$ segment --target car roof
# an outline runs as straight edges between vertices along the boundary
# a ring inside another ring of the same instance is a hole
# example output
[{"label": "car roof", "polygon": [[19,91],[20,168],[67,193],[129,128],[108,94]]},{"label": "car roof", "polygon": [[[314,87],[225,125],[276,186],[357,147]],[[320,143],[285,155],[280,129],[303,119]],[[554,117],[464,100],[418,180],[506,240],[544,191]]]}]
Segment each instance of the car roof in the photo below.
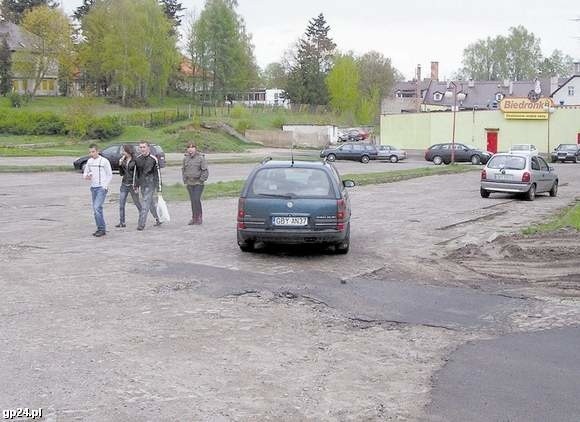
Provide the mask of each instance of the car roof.
[{"label": "car roof", "polygon": [[287,160],[270,160],[262,163],[257,166],[264,168],[330,168],[330,163],[322,161],[294,161],[294,162]]}]

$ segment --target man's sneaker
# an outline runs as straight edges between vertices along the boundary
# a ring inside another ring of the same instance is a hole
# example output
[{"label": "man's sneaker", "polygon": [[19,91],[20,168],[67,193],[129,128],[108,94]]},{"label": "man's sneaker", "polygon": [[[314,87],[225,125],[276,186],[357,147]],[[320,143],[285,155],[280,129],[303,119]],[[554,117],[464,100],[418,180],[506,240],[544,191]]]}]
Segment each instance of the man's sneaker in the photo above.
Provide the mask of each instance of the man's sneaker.
[{"label": "man's sneaker", "polygon": [[96,234],[99,233],[99,230],[96,231],[91,234],[94,236],[98,235]]},{"label": "man's sneaker", "polygon": [[137,229],[139,231],[143,231],[144,229],[144,227],[140,226],[138,226]]},{"label": "man's sneaker", "polygon": [[126,224],[124,223],[120,223],[114,226],[117,228],[125,228],[126,226]]},{"label": "man's sneaker", "polygon": [[95,232],[94,236],[97,237],[101,237],[106,235],[106,232],[104,231],[99,231]]},{"label": "man's sneaker", "polygon": [[188,223],[188,225],[194,225],[195,223],[195,221],[193,217]]},{"label": "man's sneaker", "polygon": [[155,227],[158,227],[162,225],[163,223],[161,221],[157,220],[156,221],[154,224]]}]

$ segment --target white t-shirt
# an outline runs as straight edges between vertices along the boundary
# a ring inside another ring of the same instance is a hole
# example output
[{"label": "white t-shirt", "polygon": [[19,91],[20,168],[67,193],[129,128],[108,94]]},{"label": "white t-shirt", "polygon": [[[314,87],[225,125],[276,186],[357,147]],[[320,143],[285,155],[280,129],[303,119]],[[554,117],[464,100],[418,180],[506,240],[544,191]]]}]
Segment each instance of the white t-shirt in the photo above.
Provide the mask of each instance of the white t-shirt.
[{"label": "white t-shirt", "polygon": [[83,178],[91,174],[91,187],[102,187],[107,190],[112,178],[112,171],[109,160],[100,156],[96,159],[90,158],[87,162],[83,174]]}]

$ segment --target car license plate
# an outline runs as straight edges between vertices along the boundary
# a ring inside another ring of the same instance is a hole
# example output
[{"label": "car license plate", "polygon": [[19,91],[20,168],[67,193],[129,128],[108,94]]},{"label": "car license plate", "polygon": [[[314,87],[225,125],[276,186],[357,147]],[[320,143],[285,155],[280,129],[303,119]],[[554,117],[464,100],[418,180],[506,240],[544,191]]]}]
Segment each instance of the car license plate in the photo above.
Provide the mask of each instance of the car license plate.
[{"label": "car license plate", "polygon": [[308,218],[306,217],[273,217],[272,219],[273,225],[280,226],[306,226],[308,223]]},{"label": "car license plate", "polygon": [[497,180],[511,180],[512,178],[512,176],[507,174],[496,174],[494,178]]}]

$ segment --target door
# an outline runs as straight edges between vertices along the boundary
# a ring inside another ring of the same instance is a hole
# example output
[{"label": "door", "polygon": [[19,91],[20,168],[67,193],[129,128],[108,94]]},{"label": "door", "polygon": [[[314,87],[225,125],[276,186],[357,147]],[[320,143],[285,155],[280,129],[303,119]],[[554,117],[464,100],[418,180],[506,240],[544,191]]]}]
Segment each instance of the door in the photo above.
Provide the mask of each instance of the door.
[{"label": "door", "polygon": [[487,151],[494,154],[497,153],[498,147],[498,132],[493,131],[495,132],[488,131],[487,134]]},{"label": "door", "polygon": [[346,144],[341,147],[337,149],[337,153],[336,155],[338,159],[349,159],[351,154],[352,154],[352,148],[353,148],[352,144]]},{"label": "door", "polygon": [[540,167],[541,174],[542,180],[542,191],[549,191],[553,184],[555,178],[554,173],[549,171],[549,166],[546,162],[542,157],[537,157]]}]

